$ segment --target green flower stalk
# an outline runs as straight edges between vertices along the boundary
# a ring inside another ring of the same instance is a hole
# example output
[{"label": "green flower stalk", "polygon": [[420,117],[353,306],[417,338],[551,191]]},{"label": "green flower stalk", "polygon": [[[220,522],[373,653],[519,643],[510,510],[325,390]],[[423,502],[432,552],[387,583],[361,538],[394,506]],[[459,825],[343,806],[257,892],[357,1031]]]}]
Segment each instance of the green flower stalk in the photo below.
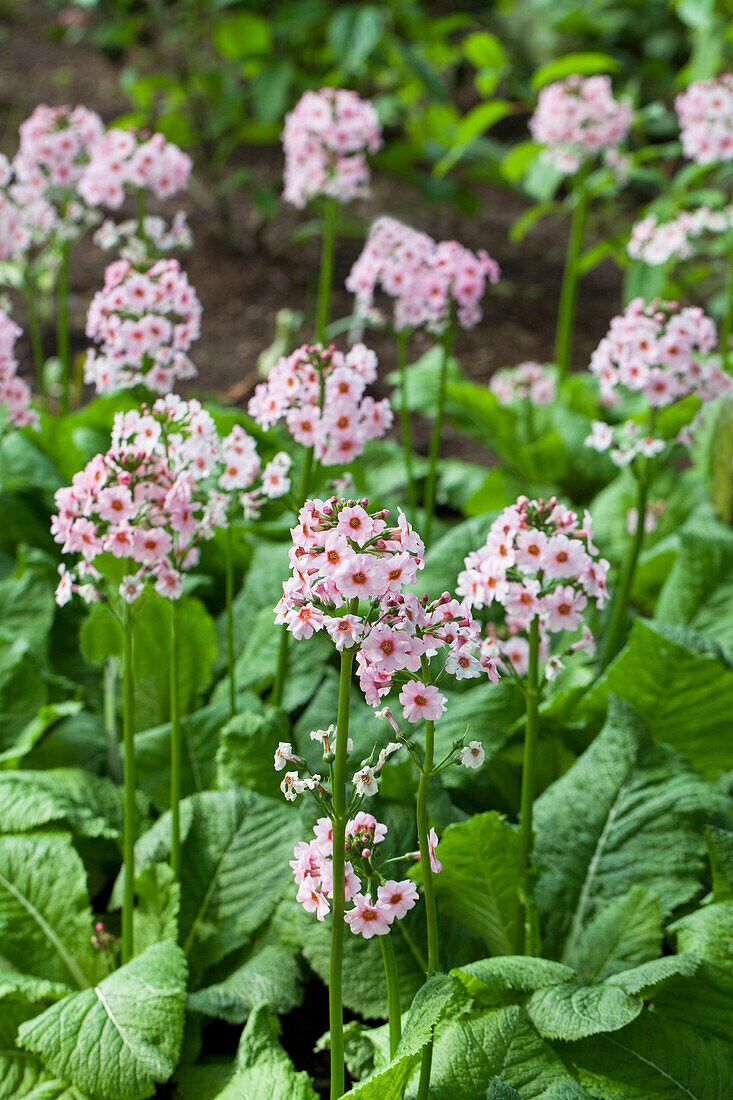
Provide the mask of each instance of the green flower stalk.
[{"label": "green flower stalk", "polygon": [[632,535],[627,554],[613,599],[609,621],[598,667],[602,672],[618,654],[624,644],[627,619],[632,589],[638,563],[644,541],[646,513],[650,480],[648,462],[644,462],[643,466],[637,467],[635,463],[632,468],[637,487],[636,507],[637,511],[636,524]]},{"label": "green flower stalk", "polygon": [[231,519],[225,529],[225,603],[228,677],[229,687],[230,717],[234,717],[236,713],[236,660],[234,636],[234,621],[233,612],[234,588],[233,544]]},{"label": "green flower stalk", "polygon": [[538,726],[539,680],[539,649],[540,645],[539,618],[535,617],[530,624],[528,641],[529,645],[528,666],[525,690],[526,704],[525,733],[520,802],[520,846],[522,865],[526,868],[530,862],[533,840],[533,806],[536,782],[535,778]]},{"label": "green flower stalk", "polygon": [[71,373],[71,346],[69,312],[69,267],[70,245],[66,240],[61,246],[61,255],[57,285],[57,353],[61,366],[61,411],[63,415],[69,413],[70,401]]},{"label": "green flower stalk", "polygon": [[580,273],[579,268],[588,211],[588,197],[585,185],[585,177],[581,174],[572,192],[571,199],[573,205],[557,322],[554,357],[558,366],[560,379],[567,377],[571,366]]},{"label": "green flower stalk", "polygon": [[404,458],[407,487],[407,507],[409,518],[414,521],[417,502],[416,491],[413,469],[413,457],[409,403],[408,398],[408,374],[407,370],[408,360],[409,330],[403,327],[396,334],[401,397],[400,412],[401,440]]},{"label": "green flower stalk", "polygon": [[124,755],[124,807],[123,830],[123,862],[125,871],[122,908],[121,949],[121,958],[123,965],[132,958],[134,950],[133,933],[135,873],[136,794],[135,789],[135,742],[134,737],[135,715],[134,673],[133,666],[133,632],[134,620],[130,605],[124,607],[123,630],[123,733]]},{"label": "green flower stalk", "polygon": [[452,353],[453,341],[452,317],[441,335],[441,359],[436,417],[432,430],[429,449],[429,466],[425,491],[424,507],[425,515],[424,531],[425,545],[429,546],[431,536],[436,504],[437,483],[447,386],[448,365]]},{"label": "green flower stalk", "polygon": [[171,783],[170,796],[171,818],[171,868],[176,878],[180,880],[181,862],[180,812],[182,752],[182,735],[180,719],[179,659],[177,629],[177,600],[171,600],[170,666],[170,707],[171,729],[171,751],[170,756],[171,768],[170,779]]}]

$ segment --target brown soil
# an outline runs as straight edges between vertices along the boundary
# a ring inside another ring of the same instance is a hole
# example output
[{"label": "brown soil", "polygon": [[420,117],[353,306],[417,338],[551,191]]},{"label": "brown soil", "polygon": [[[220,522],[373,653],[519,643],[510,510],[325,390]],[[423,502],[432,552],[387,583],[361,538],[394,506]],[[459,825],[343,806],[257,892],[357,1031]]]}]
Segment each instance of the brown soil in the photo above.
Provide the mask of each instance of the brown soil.
[{"label": "brown soil", "polygon": [[[272,342],[277,312],[283,308],[311,310],[317,277],[318,243],[314,236],[302,241],[297,232],[307,217],[283,205],[279,217],[263,228],[247,192],[235,194],[230,204],[231,226],[224,230],[204,180],[198,179],[183,203],[173,202],[168,211],[185,207],[196,239],[193,250],[182,259],[204,307],[202,337],[192,352],[200,374],[195,388],[242,402],[256,381],[256,357]],[[479,212],[467,218],[450,205],[427,204],[405,183],[392,177],[376,176],[371,199],[355,212],[365,225],[380,212],[389,212],[440,238],[454,237],[475,248],[484,247],[502,266],[502,281],[485,298],[483,321],[474,331],[459,334],[456,351],[466,372],[475,380],[486,381],[496,368],[529,359],[550,359],[565,246],[566,225],[545,219],[519,246],[508,241],[508,230],[527,205],[521,197],[495,187],[478,184]],[[38,102],[87,104],[109,122],[130,108],[118,85],[119,67],[89,45],[53,42],[53,17],[42,2],[16,4],[6,16],[0,48],[0,149],[11,156],[16,149],[18,124]],[[582,369],[619,304],[620,278],[611,263],[596,268],[582,283],[574,366]],[[84,348],[84,316],[90,297],[101,283],[105,259],[88,238],[74,252],[72,275],[72,325],[75,348]],[[338,252],[333,317],[349,314],[353,302],[342,284],[361,246],[357,238],[342,240]],[[281,166],[280,149],[253,147],[241,151],[241,158],[259,178],[277,188]],[[391,342],[377,334],[369,337],[385,369],[393,367]],[[445,452],[468,455],[465,443],[446,434]],[[425,444],[424,432],[418,429],[418,445]],[[22,325],[24,313],[19,303],[17,314]]]}]

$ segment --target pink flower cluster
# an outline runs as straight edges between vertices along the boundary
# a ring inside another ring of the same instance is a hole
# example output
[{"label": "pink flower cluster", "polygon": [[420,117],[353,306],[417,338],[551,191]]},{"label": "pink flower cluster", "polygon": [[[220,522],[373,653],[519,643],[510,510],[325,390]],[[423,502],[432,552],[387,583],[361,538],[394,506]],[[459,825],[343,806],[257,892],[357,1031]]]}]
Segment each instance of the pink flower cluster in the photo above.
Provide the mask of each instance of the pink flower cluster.
[{"label": "pink flower cluster", "polygon": [[[88,601],[98,598],[106,583],[101,564],[94,561],[106,553],[131,565],[119,586],[119,595],[128,603],[134,602],[150,582],[159,594],[176,600],[182,593],[183,573],[198,563],[200,542],[213,536],[215,528],[229,522],[231,493],[251,486],[259,471],[253,443],[239,428],[220,443],[212,417],[195,401],[186,402],[170,394],[147,409],[116,414],[109,451],[94,457],[72,480],[72,485],[55,493],[57,512],[52,519],[51,532],[64,551],[81,559],[73,572],[62,566],[56,599],[63,606],[76,592]],[[243,453],[238,478],[228,478],[223,455],[231,462],[234,450]]]},{"label": "pink flower cluster", "polygon": [[683,211],[674,218],[666,222],[660,222],[656,214],[649,214],[634,225],[627,248],[628,256],[652,266],[663,265],[672,259],[681,260],[689,258],[693,253],[692,242],[704,234],[718,235],[729,231],[733,223],[733,209],[714,210],[707,206],[702,206],[692,211]]},{"label": "pink flower cluster", "polygon": [[366,154],[375,152],[382,146],[382,132],[373,106],[354,92],[342,89],[324,88],[304,93],[293,110],[286,115],[282,139],[285,156],[284,199],[300,209],[317,196],[328,196],[343,204],[368,194],[369,172]]},{"label": "pink flower cluster", "polygon": [[694,82],[675,99],[675,107],[681,129],[681,140],[685,155],[699,164],[721,163],[733,160],[733,74],[726,73],[714,78]]},{"label": "pink flower cluster", "polygon": [[499,266],[484,250],[474,253],[455,241],[436,242],[426,234],[415,230],[390,217],[381,217],[373,225],[364,249],[353,266],[346,282],[346,288],[357,296],[356,311],[366,317],[375,316],[374,301],[378,286],[394,301],[394,326],[397,331],[424,326],[434,332],[442,331],[450,321],[453,309],[462,328],[472,328],[481,318],[480,302],[488,284],[497,283],[500,273]]},{"label": "pink flower cluster", "polygon": [[149,134],[129,129],[111,128],[95,143],[78,185],[79,194],[90,207],[105,206],[115,209],[122,205],[126,190],[149,190],[159,199],[168,198],[186,186],[192,167],[190,157],[159,133]]},{"label": "pink flower cluster", "polygon": [[525,400],[536,406],[548,405],[554,400],[556,391],[556,378],[552,372],[537,362],[526,361],[514,368],[499,370],[490,379],[490,388],[501,405],[511,405],[518,401]]},{"label": "pink flower cluster", "polygon": [[551,83],[541,90],[536,108],[529,125],[533,139],[545,147],[545,158],[560,171],[569,174],[575,173],[583,163],[601,153],[613,153],[616,147],[626,139],[633,117],[631,105],[626,99],[616,100],[613,95],[610,77],[601,75],[587,77],[574,75],[563,80]]},{"label": "pink flower cluster", "polygon": [[[698,307],[679,307],[678,303],[655,300],[647,304],[641,297],[631,301],[623,314],[614,318],[607,334],[592,355],[590,369],[599,379],[602,401],[609,406],[617,404],[624,393],[638,394],[645,398],[650,410],[650,430],[643,434],[635,422],[628,422],[615,429],[597,421],[586,444],[601,452],[617,444],[612,457],[619,465],[627,464],[638,452],[651,456],[664,450],[666,443],[654,435],[653,422],[655,412],[693,394],[704,402],[729,392],[733,384],[715,360],[703,361],[715,348],[717,336],[714,322]],[[687,432],[678,441],[685,442]]]},{"label": "pink flower cluster", "polygon": [[367,703],[375,708],[397,680],[405,681],[399,696],[405,718],[410,722],[439,719],[445,709],[445,698],[433,684],[423,682],[426,662],[440,653],[446,671],[458,678],[475,677],[486,673],[494,682],[499,678],[493,661],[478,658],[479,637],[476,625],[466,617],[465,609],[446,592],[432,604],[402,589],[413,584],[423,563],[424,545],[400,510],[397,525],[388,526],[389,512],[368,513],[363,503],[333,500],[326,502],[311,500],[300,510],[298,526],[292,529],[291,578],[283,584],[284,594],[276,608],[276,623],[285,624],[295,638],[310,638],[314,632],[325,630],[338,650],[357,647],[356,659],[359,681]]},{"label": "pink flower cluster", "polygon": [[9,424],[15,427],[23,427],[27,426],[38,427],[38,414],[31,406],[31,392],[27,383],[16,374],[18,364],[14,352],[14,345],[21,333],[20,329],[4,310],[0,309],[0,435],[2,431],[2,419],[6,419]]},{"label": "pink flower cluster", "polygon": [[201,304],[177,260],[145,260],[134,266],[128,259],[120,259],[106,267],[104,288],[94,296],[87,314],[86,335],[101,345],[101,353],[89,352],[85,366],[85,381],[93,384],[100,393],[131,387],[141,383],[154,392],[166,394],[176,382],[193,376],[197,373],[186,352],[200,332]]},{"label": "pink flower cluster", "polygon": [[364,394],[366,386],[377,378],[377,356],[362,344],[355,344],[345,356],[332,346],[305,345],[276,363],[266,381],[257,386],[248,406],[249,413],[263,428],[268,429],[283,418],[295,442],[307,447],[313,447],[316,458],[325,466],[349,463],[361,454],[367,441],[383,436],[392,423],[393,415],[388,399],[377,401]]},{"label": "pink flower cluster", "polygon": [[49,107],[41,104],[21,125],[19,149],[12,162],[0,155],[0,259],[19,259],[32,247],[44,247],[53,236],[63,240],[72,239],[91,216],[78,196],[78,182],[94,145],[104,131],[100,117],[85,107]]},{"label": "pink flower cluster", "polygon": [[[375,900],[370,893],[363,893],[364,886],[356,868],[364,875],[371,872],[374,877],[374,864],[379,855],[379,845],[387,833],[387,826],[377,821],[371,814],[360,812],[346,824],[345,897],[354,906],[345,912],[344,918],[353,933],[362,935],[364,939],[388,933],[394,921],[402,919],[417,903],[418,890],[411,880],[386,880],[381,876]],[[302,841],[294,848],[294,858],[290,863],[298,889],[297,899],[308,913],[315,913],[318,921],[323,921],[330,910],[329,901],[333,896],[333,843],[331,820],[322,816],[314,827],[315,840],[308,842]]]},{"label": "pink flower cluster", "polygon": [[[459,576],[457,590],[473,608],[478,609],[499,605],[503,608],[510,642],[503,646],[498,641],[498,631],[491,625],[488,641],[484,643],[484,654],[498,654],[517,671],[525,671],[528,652],[526,635],[531,623],[538,619],[543,635],[584,629],[584,615],[591,600],[601,609],[606,598],[609,563],[601,557],[592,539],[591,516],[586,512],[582,521],[574,512],[561,506],[555,497],[548,501],[520,497],[515,504],[505,509],[492,523],[485,545],[465,557],[464,569]],[[583,636],[572,648],[588,648],[593,639],[585,630]]]},{"label": "pink flower cluster", "polygon": [[67,106],[55,107],[39,105],[19,127],[20,143],[13,165],[18,182],[44,197],[55,198],[58,193],[68,197],[69,190],[77,187],[93,149],[103,134],[103,122],[97,114],[82,106],[72,108]]}]

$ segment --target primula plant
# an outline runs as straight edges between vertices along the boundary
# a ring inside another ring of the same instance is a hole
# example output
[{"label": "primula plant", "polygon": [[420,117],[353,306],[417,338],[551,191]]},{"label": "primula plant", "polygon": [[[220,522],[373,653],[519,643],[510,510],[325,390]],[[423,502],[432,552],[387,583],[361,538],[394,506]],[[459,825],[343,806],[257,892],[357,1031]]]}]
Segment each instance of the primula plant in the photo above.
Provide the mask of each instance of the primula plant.
[{"label": "primula plant", "polygon": [[[86,53],[53,80],[112,72],[129,45],[114,36],[125,25],[135,50],[123,60],[136,111],[112,121],[113,96],[91,106],[34,106],[20,80],[0,160],[0,1099],[21,1100],[731,1100],[733,1063],[733,394],[729,371],[731,83],[719,5],[622,6],[623,49],[613,21],[579,5],[106,4],[104,71]],[[90,50],[88,4],[59,7],[55,39],[25,40],[28,82],[40,79],[42,50]],[[544,212],[570,212],[569,241],[549,226],[542,253],[523,251],[521,236]],[[15,4],[0,51],[42,17]],[[225,192],[231,197],[225,241],[213,226]],[[140,58],[166,55],[166,71],[142,74]],[[581,276],[605,260],[601,292]],[[546,56],[573,28],[567,57]],[[696,25],[686,54],[678,26]]]}]

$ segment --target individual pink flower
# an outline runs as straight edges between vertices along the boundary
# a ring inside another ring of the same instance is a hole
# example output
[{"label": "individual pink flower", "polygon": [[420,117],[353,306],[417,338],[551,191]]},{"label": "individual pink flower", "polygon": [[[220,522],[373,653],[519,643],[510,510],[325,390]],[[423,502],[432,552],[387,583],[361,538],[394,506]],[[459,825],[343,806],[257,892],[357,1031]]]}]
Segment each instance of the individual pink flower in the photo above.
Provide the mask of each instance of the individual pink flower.
[{"label": "individual pink flower", "polygon": [[501,405],[511,405],[518,401],[525,401],[534,406],[548,405],[554,400],[556,388],[556,379],[554,374],[541,364],[527,361],[514,368],[497,371],[490,379],[489,386]]},{"label": "individual pink flower", "polygon": [[551,632],[556,632],[562,630],[574,631],[582,624],[582,613],[587,605],[587,598],[584,592],[578,592],[573,586],[559,586],[543,598],[542,605],[546,628]]},{"label": "individual pink flower", "polygon": [[405,685],[399,695],[399,700],[403,708],[403,715],[409,722],[414,723],[421,721],[437,721],[445,711],[446,698],[433,685],[426,685],[416,680],[410,680]]},{"label": "individual pink flower", "polygon": [[380,902],[373,903],[370,894],[358,894],[353,898],[354,908],[345,913],[345,919],[354,934],[361,934],[364,939],[370,939],[376,935],[384,935],[388,933],[392,922],[395,918],[392,908]]},{"label": "individual pink flower", "polygon": [[407,912],[414,907],[418,899],[418,892],[414,883],[410,879],[398,881],[394,880],[388,880],[378,887],[377,893],[378,903],[384,908],[391,910],[394,919],[403,919]]},{"label": "individual pink flower", "polygon": [[309,913],[315,913],[318,921],[321,922],[325,920],[325,916],[329,913],[330,909],[328,901],[323,891],[319,888],[313,887],[308,879],[304,879],[298,888],[297,899],[303,906],[304,910]]},{"label": "individual pink flower", "polygon": [[434,827],[431,827],[428,837],[428,847],[431,869],[435,874],[442,872],[442,864],[439,860],[436,853],[439,843],[439,839]]}]

